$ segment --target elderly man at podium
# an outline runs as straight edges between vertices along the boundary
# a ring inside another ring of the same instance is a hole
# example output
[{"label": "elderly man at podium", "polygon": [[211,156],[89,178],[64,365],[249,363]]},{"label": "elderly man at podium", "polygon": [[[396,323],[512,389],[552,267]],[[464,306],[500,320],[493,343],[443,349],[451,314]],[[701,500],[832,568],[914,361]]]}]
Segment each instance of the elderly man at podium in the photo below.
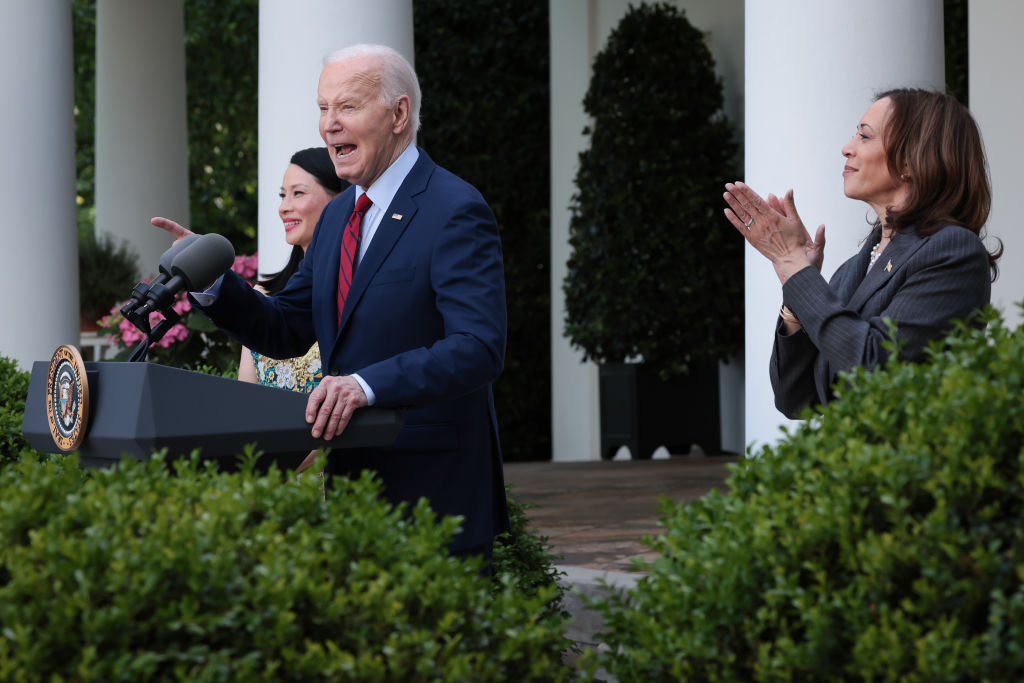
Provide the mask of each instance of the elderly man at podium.
[{"label": "elderly man at podium", "polygon": [[[437,514],[463,516],[463,527],[450,548],[455,555],[490,554],[494,536],[508,527],[500,450],[491,383],[502,371],[506,339],[506,310],[501,246],[494,215],[477,189],[434,163],[413,141],[419,124],[420,90],[414,70],[400,54],[385,46],[357,45],[327,56],[318,84],[319,131],[331,154],[337,175],[353,185],[327,205],[298,271],[275,297],[264,297],[231,272],[194,300],[220,327],[250,348],[277,359],[298,355],[319,341],[325,378],[309,398],[306,415],[314,437],[330,439],[344,430],[355,410],[368,405],[403,409],[405,423],[395,442],[389,447],[337,450],[328,457],[327,474],[356,475],[365,468],[375,471],[384,485],[384,495],[394,503],[426,497]],[[189,231],[168,219],[154,218],[153,223],[180,238]]]}]

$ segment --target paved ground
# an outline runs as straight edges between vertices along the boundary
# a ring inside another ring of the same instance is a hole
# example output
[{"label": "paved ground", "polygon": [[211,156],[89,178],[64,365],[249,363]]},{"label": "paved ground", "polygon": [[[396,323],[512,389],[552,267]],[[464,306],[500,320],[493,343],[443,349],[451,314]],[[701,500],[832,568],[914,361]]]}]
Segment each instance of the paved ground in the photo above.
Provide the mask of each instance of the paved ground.
[{"label": "paved ground", "polygon": [[540,534],[548,536],[555,555],[561,555],[560,566],[577,567],[593,570],[624,572],[631,570],[630,558],[636,556],[650,557],[650,550],[641,541],[644,535],[659,533],[658,501],[664,496],[674,501],[692,502],[715,488],[724,490],[723,481],[729,473],[725,465],[736,461],[736,456],[693,456],[654,460],[600,461],[565,463],[506,463],[505,468],[506,483],[511,485],[513,494],[520,502],[537,506],[528,510],[528,516]]}]

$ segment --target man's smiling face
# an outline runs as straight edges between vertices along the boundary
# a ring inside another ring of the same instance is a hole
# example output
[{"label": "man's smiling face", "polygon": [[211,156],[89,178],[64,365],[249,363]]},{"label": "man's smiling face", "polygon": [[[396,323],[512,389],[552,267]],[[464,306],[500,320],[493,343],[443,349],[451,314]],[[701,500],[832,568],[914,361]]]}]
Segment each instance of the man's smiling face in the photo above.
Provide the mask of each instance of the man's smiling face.
[{"label": "man's smiling face", "polygon": [[404,150],[407,136],[402,134],[408,129],[409,99],[404,95],[393,103],[383,104],[380,99],[380,76],[379,59],[370,55],[325,65],[318,85],[319,131],[330,152],[337,175],[342,179],[368,189],[373,183]]}]

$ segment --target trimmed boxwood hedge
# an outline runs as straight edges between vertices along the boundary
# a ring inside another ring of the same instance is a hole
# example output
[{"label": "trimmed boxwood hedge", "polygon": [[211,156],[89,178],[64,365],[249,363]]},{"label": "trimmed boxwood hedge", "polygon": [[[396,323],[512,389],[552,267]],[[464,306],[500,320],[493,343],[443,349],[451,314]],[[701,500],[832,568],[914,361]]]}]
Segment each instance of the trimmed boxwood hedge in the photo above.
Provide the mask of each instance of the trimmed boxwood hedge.
[{"label": "trimmed boxwood hedge", "polygon": [[837,400],[757,458],[739,463],[728,480],[728,494],[713,494],[690,506],[663,505],[665,533],[648,541],[659,554],[636,589],[593,604],[605,614],[609,649],[600,662],[622,681],[677,680],[795,680],[1006,681],[1024,678],[1024,330],[1008,330],[991,312],[989,331],[960,329],[930,350],[931,362],[918,365],[892,360],[879,371],[847,375]]},{"label": "trimmed boxwood hedge", "polygon": [[26,397],[28,391],[30,374],[20,369],[16,361],[0,354],[0,468],[19,459],[23,451],[29,447],[21,432]]},{"label": "trimmed boxwood hedge", "polygon": [[532,597],[523,595],[510,574],[494,580],[480,576],[480,563],[449,558],[445,549],[458,523],[456,519],[435,520],[424,500],[412,509],[391,506],[378,497],[379,484],[368,477],[352,482],[342,479],[322,502],[317,478],[254,474],[251,457],[238,473],[218,473],[192,459],[141,462],[125,459],[116,469],[83,471],[75,456],[9,465],[0,471],[0,680],[327,680],[566,680],[572,671],[560,663],[565,642],[561,615],[546,608],[555,588],[541,586]]}]

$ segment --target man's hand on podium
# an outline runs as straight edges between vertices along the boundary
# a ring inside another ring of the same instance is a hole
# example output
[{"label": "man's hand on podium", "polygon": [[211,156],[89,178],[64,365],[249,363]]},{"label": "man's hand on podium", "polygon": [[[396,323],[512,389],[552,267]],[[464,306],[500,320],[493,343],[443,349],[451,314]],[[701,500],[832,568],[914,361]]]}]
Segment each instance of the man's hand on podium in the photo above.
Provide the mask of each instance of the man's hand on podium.
[{"label": "man's hand on podium", "polygon": [[311,433],[314,438],[322,437],[326,440],[330,440],[344,431],[356,409],[368,405],[367,397],[358,381],[350,376],[326,376],[309,396],[306,412],[306,421],[313,425]]}]

